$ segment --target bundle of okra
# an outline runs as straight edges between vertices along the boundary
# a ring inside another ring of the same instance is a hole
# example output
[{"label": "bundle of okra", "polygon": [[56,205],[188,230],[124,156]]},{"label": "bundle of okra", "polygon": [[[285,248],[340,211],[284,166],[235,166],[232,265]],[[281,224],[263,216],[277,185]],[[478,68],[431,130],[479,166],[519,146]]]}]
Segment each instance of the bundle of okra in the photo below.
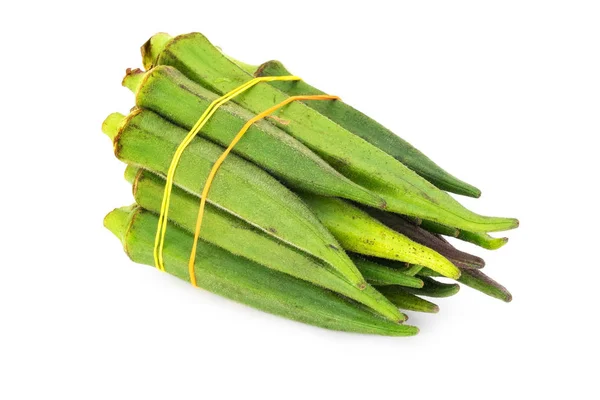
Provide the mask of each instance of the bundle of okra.
[{"label": "bundle of okra", "polygon": [[[446,192],[479,198],[480,190],[450,175],[403,139],[342,101],[292,101],[267,118],[253,124],[223,163],[210,186],[193,268],[199,287],[258,309],[309,324],[335,330],[395,336],[416,335],[418,328],[402,323],[408,318],[401,311],[438,312],[438,306],[423,297],[446,297],[458,293],[459,284],[439,281],[438,277],[448,278],[507,302],[512,298],[505,288],[481,272],[484,260],[456,249],[444,237],[453,237],[490,249],[499,249],[508,239],[492,237],[487,233],[517,228],[517,219],[481,216],[465,208]],[[136,262],[155,266],[156,235],[165,189],[165,179],[178,146],[212,102],[256,77],[292,75],[280,62],[270,61],[255,67],[230,58],[198,32],[174,37],[160,32],[142,46],[143,69],[128,70],[122,84],[135,94],[135,106],[129,115],[111,114],[103,123],[103,131],[112,139],[116,157],[127,164],[125,177],[133,185],[134,205],[115,209],[106,216],[104,225],[120,239],[128,256]],[[217,109],[181,155],[174,173],[163,252],[165,271],[187,281],[191,279],[188,266],[201,193],[213,164],[248,120],[291,96],[324,94],[304,81],[273,81],[262,81]]]}]

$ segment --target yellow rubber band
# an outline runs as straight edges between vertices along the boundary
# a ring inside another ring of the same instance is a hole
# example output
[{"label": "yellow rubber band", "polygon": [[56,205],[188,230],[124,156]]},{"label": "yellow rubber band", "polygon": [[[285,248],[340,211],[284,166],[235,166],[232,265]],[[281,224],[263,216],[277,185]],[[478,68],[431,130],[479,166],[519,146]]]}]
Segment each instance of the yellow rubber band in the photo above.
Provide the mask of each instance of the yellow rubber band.
[{"label": "yellow rubber band", "polygon": [[[176,150],[172,159],[167,173],[166,180],[154,244],[154,259],[157,270],[165,271],[163,251],[168,220],[168,213],[175,172],[183,152],[206,123],[214,114],[220,106],[260,82],[300,80],[298,76],[277,76],[275,77],[261,77],[255,78],[243,84],[212,102],[207,108]],[[248,130],[252,124],[268,116],[275,111],[294,101],[301,100],[336,100],[340,97],[327,95],[312,95],[308,96],[292,96],[248,120],[214,164],[208,176],[202,191],[191,254],[188,265],[190,280],[193,286],[197,286],[195,271],[195,262],[197,246],[201,230],[206,201],[210,188],[218,170],[233,148]]]},{"label": "yellow rubber band", "polygon": [[153,256],[156,268],[164,272],[165,271],[163,250],[164,246],[168,217],[168,213],[172,188],[176,169],[183,152],[206,123],[221,105],[252,87],[259,82],[301,80],[296,76],[278,76],[274,77],[261,77],[255,78],[243,84],[219,98],[213,101],[204,112],[176,150],[167,173],[166,181],[155,239]]},{"label": "yellow rubber band", "polygon": [[200,205],[196,224],[193,244],[188,265],[188,271],[192,285],[197,286],[195,272],[195,263],[197,244],[200,235],[204,212],[207,197],[211,186],[217,172],[221,165],[234,147],[248,130],[252,124],[268,116],[275,111],[294,101],[301,100],[336,100],[340,97],[325,95],[314,95],[310,96],[294,96],[290,97],[278,104],[273,106],[248,120],[219,158],[215,162],[208,176],[201,195]]}]

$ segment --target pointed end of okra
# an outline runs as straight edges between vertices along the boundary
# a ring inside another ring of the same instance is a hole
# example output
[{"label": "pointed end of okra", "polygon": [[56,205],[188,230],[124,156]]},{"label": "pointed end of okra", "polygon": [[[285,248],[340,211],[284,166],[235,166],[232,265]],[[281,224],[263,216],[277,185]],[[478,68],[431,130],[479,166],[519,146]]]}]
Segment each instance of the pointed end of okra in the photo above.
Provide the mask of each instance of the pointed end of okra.
[{"label": "pointed end of okra", "polygon": [[463,182],[464,183],[460,187],[454,188],[448,191],[461,195],[474,198],[480,198],[482,193],[481,190],[471,185],[467,184]]},{"label": "pointed end of okra", "polygon": [[445,276],[454,280],[458,280],[459,279],[461,275],[461,271],[453,264],[451,265],[453,265],[455,269],[449,269],[447,273]]},{"label": "pointed end of okra", "polygon": [[105,134],[113,141],[118,134],[121,125],[126,118],[126,116],[120,113],[116,112],[111,114],[102,122],[102,132]]},{"label": "pointed end of okra", "polygon": [[135,205],[128,206],[115,209],[106,215],[104,219],[104,226],[109,230],[123,242],[131,217],[133,212],[136,207]]},{"label": "pointed end of okra", "polygon": [[418,327],[410,325],[402,325],[400,329],[399,328],[397,332],[395,332],[390,336],[405,336],[403,337],[409,336],[413,336],[417,335],[420,331]]},{"label": "pointed end of okra", "polygon": [[489,243],[489,247],[491,250],[495,250],[500,248],[507,244],[509,240],[507,237],[502,237],[504,238],[495,238]]},{"label": "pointed end of okra", "polygon": [[169,41],[174,37],[168,34],[163,32],[159,32],[151,37],[151,38],[142,45],[140,49],[144,68],[148,70],[154,66],[160,54],[164,49]]},{"label": "pointed end of okra", "polygon": [[125,76],[122,81],[122,86],[126,87],[134,93],[138,93],[137,92],[144,78],[148,73],[138,68],[133,69],[127,68]]},{"label": "pointed end of okra", "polygon": [[437,256],[434,262],[430,263],[426,266],[443,276],[454,280],[458,280],[461,276],[461,272],[459,268],[453,263],[445,257],[436,252],[432,250]]}]

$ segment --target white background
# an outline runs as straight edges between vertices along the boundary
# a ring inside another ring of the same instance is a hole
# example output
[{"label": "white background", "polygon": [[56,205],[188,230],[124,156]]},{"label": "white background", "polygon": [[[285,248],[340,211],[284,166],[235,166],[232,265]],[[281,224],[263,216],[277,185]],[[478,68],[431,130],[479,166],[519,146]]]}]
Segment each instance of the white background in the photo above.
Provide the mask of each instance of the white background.
[{"label": "white background", "polygon": [[[179,2],[174,0],[157,2],[5,2],[0,6],[2,134],[0,161],[3,174],[0,297],[0,399],[155,399],[460,398],[597,398],[598,328],[598,139],[600,123],[600,14],[597,1],[463,1],[273,2]],[[438,315],[408,314],[422,332],[413,338],[388,338],[331,332],[271,316],[204,292],[146,266],[131,263],[116,240],[101,224],[110,209],[132,202],[129,188],[122,178],[123,165],[113,157],[110,142],[100,131],[101,121],[112,111],[126,112],[133,104],[132,95],[119,85],[125,68],[140,66],[138,46],[158,30],[176,34],[199,30],[234,57],[255,64],[278,58],[309,83],[336,94],[400,134],[447,169],[484,190],[482,198],[463,202],[480,213],[520,217],[522,228],[509,233],[510,243],[496,253],[462,245],[487,259],[486,271],[510,288],[515,298],[509,305],[465,288],[454,298],[435,300],[442,308]]]}]

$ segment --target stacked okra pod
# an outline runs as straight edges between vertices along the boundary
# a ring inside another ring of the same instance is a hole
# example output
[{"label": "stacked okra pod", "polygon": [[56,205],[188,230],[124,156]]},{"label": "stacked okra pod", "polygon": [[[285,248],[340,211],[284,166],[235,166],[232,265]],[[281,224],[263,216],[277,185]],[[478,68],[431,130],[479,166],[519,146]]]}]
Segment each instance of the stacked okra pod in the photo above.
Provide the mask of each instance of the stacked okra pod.
[{"label": "stacked okra pod", "polygon": [[[199,287],[262,310],[321,327],[345,331],[396,336],[415,335],[419,329],[402,323],[407,317],[398,310],[437,312],[439,307],[422,297],[445,297],[457,293],[459,284],[440,282],[437,277],[449,278],[505,301],[511,301],[510,292],[480,271],[485,261],[457,249],[444,239],[444,235],[468,241],[490,250],[505,245],[507,238],[494,238],[487,233],[517,228],[517,219],[481,216],[467,209],[445,191],[478,198],[481,191],[447,173],[419,151],[380,124],[341,101],[293,101],[266,119],[253,124],[221,166],[210,189],[194,266]],[[116,209],[106,216],[104,225],[119,238],[132,261],[154,266],[155,236],[165,188],[165,177],[178,146],[211,102],[255,77],[291,75],[280,62],[270,61],[256,68],[228,57],[198,32],[173,38],[166,34],[157,34],[141,47],[144,70],[128,70],[123,85],[135,92],[135,106],[129,115],[111,114],[103,123],[103,131],[113,140],[115,156],[127,165],[125,177],[132,185],[136,205]],[[302,81],[263,81],[217,109],[181,156],[173,179],[164,252],[165,271],[189,281],[188,264],[199,205],[199,198],[212,166],[241,128],[251,117],[295,95],[314,95],[324,93]]]}]

